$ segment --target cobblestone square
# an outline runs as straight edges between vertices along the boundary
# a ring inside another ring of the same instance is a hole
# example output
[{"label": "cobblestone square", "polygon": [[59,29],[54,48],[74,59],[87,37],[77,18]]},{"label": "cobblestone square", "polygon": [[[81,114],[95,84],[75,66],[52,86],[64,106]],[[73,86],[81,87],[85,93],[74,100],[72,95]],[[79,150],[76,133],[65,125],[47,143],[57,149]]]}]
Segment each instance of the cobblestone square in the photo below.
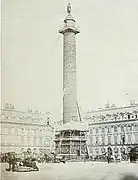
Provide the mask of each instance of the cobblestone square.
[{"label": "cobblestone square", "polygon": [[[64,164],[60,163],[61,164],[39,164],[40,171],[36,172],[23,173],[15,172],[6,172],[5,169],[8,165],[9,164],[3,165],[5,164],[1,165],[2,173],[2,180],[121,180],[126,174],[128,175],[132,175],[137,176],[135,180],[138,179],[138,169],[138,164],[121,163],[114,163],[110,164],[104,163],[94,163],[90,162],[82,163],[84,162],[78,163],[79,162],[70,163],[68,162]],[[131,177],[130,180],[132,179]]]}]

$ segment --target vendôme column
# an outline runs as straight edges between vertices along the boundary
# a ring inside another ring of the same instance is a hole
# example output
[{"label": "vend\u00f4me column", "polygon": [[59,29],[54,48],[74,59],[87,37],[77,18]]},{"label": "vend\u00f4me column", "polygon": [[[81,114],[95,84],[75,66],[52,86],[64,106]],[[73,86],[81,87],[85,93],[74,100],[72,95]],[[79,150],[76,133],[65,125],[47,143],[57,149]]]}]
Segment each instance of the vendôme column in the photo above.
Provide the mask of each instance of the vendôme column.
[{"label": "vend\u00f4me column", "polygon": [[77,97],[76,80],[76,42],[75,35],[80,32],[79,31],[75,26],[75,21],[71,15],[71,7],[70,2],[67,7],[67,15],[64,21],[64,27],[58,31],[60,32],[59,33],[63,34],[63,76],[63,89],[64,93],[63,102],[63,123],[66,123],[72,121],[77,121],[77,104],[76,106],[77,101]]}]

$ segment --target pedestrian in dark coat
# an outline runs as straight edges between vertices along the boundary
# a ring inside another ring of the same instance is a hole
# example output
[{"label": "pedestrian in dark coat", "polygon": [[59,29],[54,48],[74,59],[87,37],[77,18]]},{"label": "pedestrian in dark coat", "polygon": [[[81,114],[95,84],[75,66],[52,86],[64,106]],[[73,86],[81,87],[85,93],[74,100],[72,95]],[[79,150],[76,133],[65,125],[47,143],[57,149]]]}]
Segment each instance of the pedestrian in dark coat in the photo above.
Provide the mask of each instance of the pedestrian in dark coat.
[{"label": "pedestrian in dark coat", "polygon": [[15,160],[15,155],[13,154],[9,154],[9,171],[10,171],[14,172],[15,170],[15,165],[16,161]]}]

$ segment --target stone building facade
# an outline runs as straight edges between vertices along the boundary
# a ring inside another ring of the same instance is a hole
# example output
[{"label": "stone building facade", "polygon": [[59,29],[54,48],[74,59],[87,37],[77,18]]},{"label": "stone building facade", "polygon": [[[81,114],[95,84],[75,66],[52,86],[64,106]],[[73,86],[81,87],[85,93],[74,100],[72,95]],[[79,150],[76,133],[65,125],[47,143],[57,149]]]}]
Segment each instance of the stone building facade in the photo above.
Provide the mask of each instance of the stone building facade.
[{"label": "stone building facade", "polygon": [[0,115],[1,121],[1,133],[0,131],[1,137],[1,152],[8,152],[10,151],[19,152],[22,150],[27,150],[29,147],[33,152],[33,150],[38,151],[40,147],[41,148],[47,148],[47,149],[51,148],[53,138],[54,134],[54,131],[51,125],[52,116],[51,113],[41,113],[37,111],[35,113],[30,109],[29,108],[28,112],[23,112],[15,110],[13,106],[7,104],[5,108],[1,110],[1,117]]},{"label": "stone building facade", "polygon": [[89,152],[91,156],[96,157],[97,155],[101,155],[107,152],[107,148],[110,146],[112,150],[112,155],[116,154],[121,157],[123,153],[124,154],[127,154],[130,150],[131,146],[132,147],[138,146],[138,105],[136,104],[125,107],[116,108],[115,106],[111,107],[107,107],[106,109],[88,112],[85,115],[85,121],[88,122],[89,132],[88,138],[88,142]]}]

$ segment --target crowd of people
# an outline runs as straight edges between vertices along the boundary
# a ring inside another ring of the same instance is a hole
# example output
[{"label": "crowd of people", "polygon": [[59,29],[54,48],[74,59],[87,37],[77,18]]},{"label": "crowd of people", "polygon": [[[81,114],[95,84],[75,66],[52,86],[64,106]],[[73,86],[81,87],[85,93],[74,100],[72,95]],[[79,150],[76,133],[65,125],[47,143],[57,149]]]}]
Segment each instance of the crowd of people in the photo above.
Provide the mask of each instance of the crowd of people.
[{"label": "crowd of people", "polygon": [[[0,162],[3,163],[7,163],[9,164],[9,168],[7,169],[6,170],[14,172],[19,170],[19,168],[22,169],[22,167],[28,167],[33,169],[31,170],[35,170],[38,171],[39,169],[36,164],[36,160],[37,161],[41,163],[43,159],[43,162],[50,162],[46,160],[48,158],[45,153],[44,156],[40,156],[39,158],[33,158],[31,151],[27,151],[29,152],[26,152],[24,157],[23,158],[19,157],[13,152],[8,153],[4,153],[0,155]],[[136,148],[131,148],[130,152],[126,154],[122,154],[122,157],[119,157],[117,153],[114,154],[114,156],[110,147],[109,147],[105,153],[100,156],[95,157],[94,159],[91,157],[85,157],[85,159],[92,160],[97,161],[95,160],[102,161],[110,163],[113,162],[117,162],[119,158],[119,161],[125,160],[129,160],[131,162],[129,163],[136,162],[138,159],[138,153]],[[65,157],[61,159],[60,158],[59,162],[64,162],[64,164],[66,159]],[[53,154],[53,157],[55,157],[53,162],[57,162],[56,156],[57,155]],[[80,156],[79,152],[78,155],[76,152],[76,156]],[[65,147],[64,151],[66,152],[67,150]],[[124,159],[122,158],[125,157]],[[62,150],[63,152],[63,149]]]},{"label": "crowd of people", "polygon": [[91,158],[90,156],[91,160],[96,161],[109,162],[107,163],[114,162],[129,161],[130,163],[135,162],[138,160],[138,153],[136,149],[137,148],[131,148],[130,152],[127,153],[123,152],[120,154],[116,153],[118,152],[114,153],[113,153],[110,147],[109,147],[107,151],[107,152],[104,153],[100,155],[98,155],[94,157],[91,156]]},{"label": "crowd of people", "polygon": [[[0,156],[0,162],[3,163],[8,163],[9,167],[7,168],[6,169],[6,170],[11,172],[18,171],[22,171],[24,168],[24,171],[30,171],[28,170],[32,171],[34,170],[38,171],[39,169],[36,164],[36,159],[33,158],[28,156],[29,157],[24,157],[23,159],[20,155],[20,158],[17,153],[16,155],[15,152],[10,152],[8,153],[2,153]],[[26,170],[25,168],[26,166]]]}]

